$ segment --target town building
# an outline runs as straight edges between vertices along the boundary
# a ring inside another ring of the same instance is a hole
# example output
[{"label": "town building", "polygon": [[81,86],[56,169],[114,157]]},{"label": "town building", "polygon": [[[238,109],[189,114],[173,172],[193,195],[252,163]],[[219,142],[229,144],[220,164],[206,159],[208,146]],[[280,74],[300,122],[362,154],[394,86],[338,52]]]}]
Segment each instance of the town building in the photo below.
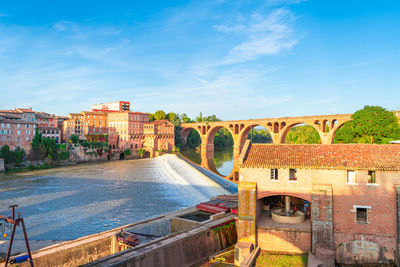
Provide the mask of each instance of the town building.
[{"label": "town building", "polygon": [[68,140],[68,138],[72,135],[76,135],[80,137],[84,136],[83,127],[85,126],[84,121],[84,115],[80,113],[71,113],[68,115],[68,119],[63,122],[63,133],[64,141]]},{"label": "town building", "polygon": [[3,111],[0,115],[0,147],[7,145],[13,150],[18,147],[22,148],[27,151],[29,151],[31,146],[31,142],[35,134],[36,124],[35,122],[21,119],[21,116],[16,115],[11,112],[3,113]]},{"label": "town building", "polygon": [[153,122],[144,124],[144,145],[150,153],[153,156],[157,151],[162,152],[171,152],[174,147],[174,125],[167,120],[158,120]]},{"label": "town building", "polygon": [[61,142],[62,131],[61,130],[59,126],[59,121],[57,117],[53,115],[47,113],[41,112],[36,112],[35,115],[35,121],[37,124],[39,133],[41,133],[43,138],[49,138],[54,139],[57,143]]},{"label": "town building", "polygon": [[[53,114],[42,112],[33,111],[32,108],[27,109],[25,108],[16,108],[13,110],[0,110],[3,120],[8,120],[9,121],[4,123],[10,123],[10,129],[3,130],[2,135],[4,136],[2,144],[0,146],[5,144],[9,145],[11,149],[13,149],[18,146],[26,150],[30,150],[30,144],[36,131],[36,125],[38,126],[38,130],[44,138],[53,138],[57,143],[61,141],[62,129],[59,124],[59,118]],[[21,130],[24,126],[27,130]],[[6,137],[4,133],[8,133]],[[14,126],[15,130],[12,129]]]},{"label": "town building", "polygon": [[[400,219],[400,146],[395,144],[385,145],[353,144],[309,145],[287,145],[251,144],[247,143],[240,157],[239,207],[238,222],[238,237],[237,254],[245,247],[257,247],[269,251],[292,253],[301,253],[311,251],[317,255],[322,255],[341,264],[385,263],[398,262],[400,241],[399,235]],[[237,259],[242,259],[238,254]]]},{"label": "town building", "polygon": [[143,134],[144,124],[149,122],[149,115],[146,113],[127,111],[121,111],[119,112],[109,112],[109,125],[108,123],[109,131],[109,142],[110,148],[135,149],[143,148],[143,144],[144,136]]},{"label": "town building", "polygon": [[115,111],[119,112],[130,111],[130,102],[128,101],[113,101],[115,102],[103,103],[92,105],[92,111],[98,111],[111,112]]}]

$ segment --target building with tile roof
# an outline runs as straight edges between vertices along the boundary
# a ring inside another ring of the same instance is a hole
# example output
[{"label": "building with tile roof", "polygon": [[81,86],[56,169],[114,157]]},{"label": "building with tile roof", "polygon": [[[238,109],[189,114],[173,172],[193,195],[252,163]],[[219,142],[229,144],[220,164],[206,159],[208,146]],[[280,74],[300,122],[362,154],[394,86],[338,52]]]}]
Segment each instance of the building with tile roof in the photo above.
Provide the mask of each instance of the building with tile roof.
[{"label": "building with tile roof", "polygon": [[[325,254],[330,255],[340,264],[358,264],[369,263],[382,264],[398,261],[400,242],[399,234],[400,224],[400,157],[400,146],[396,144],[380,145],[362,144],[298,145],[249,144],[241,155],[239,170],[240,177],[239,196],[238,240],[250,240],[262,249],[271,251],[295,253],[302,253],[311,251],[317,255]],[[306,220],[296,224],[280,223],[274,220],[276,214],[297,214],[300,210]],[[255,200],[250,199],[253,193]]]}]

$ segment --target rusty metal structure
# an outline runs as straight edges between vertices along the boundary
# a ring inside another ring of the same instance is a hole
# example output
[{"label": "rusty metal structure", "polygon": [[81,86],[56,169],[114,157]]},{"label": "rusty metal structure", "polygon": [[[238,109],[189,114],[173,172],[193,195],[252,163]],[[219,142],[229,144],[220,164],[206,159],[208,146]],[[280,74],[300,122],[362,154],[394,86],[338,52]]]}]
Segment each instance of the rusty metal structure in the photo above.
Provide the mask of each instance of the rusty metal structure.
[{"label": "rusty metal structure", "polygon": [[[0,215],[0,220],[13,225],[12,230],[10,242],[5,262],[4,267],[7,267],[8,263],[14,264],[15,263],[21,263],[25,261],[29,261],[29,262],[32,267],[34,266],[29,245],[27,234],[24,221],[21,217],[19,211],[18,213],[18,217],[15,217],[15,208],[18,208],[18,205],[13,205],[8,207],[12,209],[12,216],[8,217]],[[15,234],[17,226],[22,226],[27,251],[28,255],[19,256],[12,259],[10,259],[12,246],[13,244]]]}]

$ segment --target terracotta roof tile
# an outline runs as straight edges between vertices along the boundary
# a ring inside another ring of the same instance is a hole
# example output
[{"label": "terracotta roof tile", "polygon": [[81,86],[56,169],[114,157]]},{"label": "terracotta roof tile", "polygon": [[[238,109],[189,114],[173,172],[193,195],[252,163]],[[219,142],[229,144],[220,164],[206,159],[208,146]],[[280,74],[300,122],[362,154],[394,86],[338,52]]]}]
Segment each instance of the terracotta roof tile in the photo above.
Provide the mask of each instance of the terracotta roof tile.
[{"label": "terracotta roof tile", "polygon": [[288,145],[252,144],[247,157],[241,167],[256,168],[295,168],[318,169],[326,169],[369,170],[383,170],[400,171],[400,145],[391,144],[387,145],[361,144],[342,144],[322,145],[318,144],[312,145]]}]

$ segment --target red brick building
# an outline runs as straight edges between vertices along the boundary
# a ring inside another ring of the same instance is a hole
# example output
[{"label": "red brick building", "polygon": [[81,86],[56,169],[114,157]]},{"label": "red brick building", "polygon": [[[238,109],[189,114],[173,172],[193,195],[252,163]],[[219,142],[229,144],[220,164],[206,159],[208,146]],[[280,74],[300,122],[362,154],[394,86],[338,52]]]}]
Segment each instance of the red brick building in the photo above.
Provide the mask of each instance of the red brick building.
[{"label": "red brick building", "polygon": [[[400,220],[398,213],[400,209],[400,145],[368,145],[364,144],[328,145],[279,145],[253,144],[241,154],[240,175],[239,196],[239,211],[238,232],[239,240],[249,241],[264,250],[295,253],[312,251],[317,254],[322,251],[327,252],[331,251],[337,263],[344,264],[398,262],[400,242],[399,234]],[[303,216],[303,221],[296,223],[279,223],[279,219],[297,220],[296,216]]]},{"label": "red brick building", "polygon": [[116,148],[127,149],[127,148],[136,150],[143,147],[144,138],[143,131],[145,123],[148,123],[149,119],[149,115],[145,113],[128,111],[121,111],[119,112],[109,112],[109,125],[108,123],[109,131],[109,144],[111,148],[116,149]]},{"label": "red brick building", "polygon": [[23,148],[25,151],[29,151],[31,147],[31,142],[35,134],[36,123],[31,121],[22,120],[20,116],[9,113],[0,113],[0,146],[8,145],[13,151],[17,147]]},{"label": "red brick building", "polygon": [[161,151],[170,152],[174,149],[174,125],[167,120],[158,120],[153,122],[144,124],[144,146],[153,156],[156,151]]}]

